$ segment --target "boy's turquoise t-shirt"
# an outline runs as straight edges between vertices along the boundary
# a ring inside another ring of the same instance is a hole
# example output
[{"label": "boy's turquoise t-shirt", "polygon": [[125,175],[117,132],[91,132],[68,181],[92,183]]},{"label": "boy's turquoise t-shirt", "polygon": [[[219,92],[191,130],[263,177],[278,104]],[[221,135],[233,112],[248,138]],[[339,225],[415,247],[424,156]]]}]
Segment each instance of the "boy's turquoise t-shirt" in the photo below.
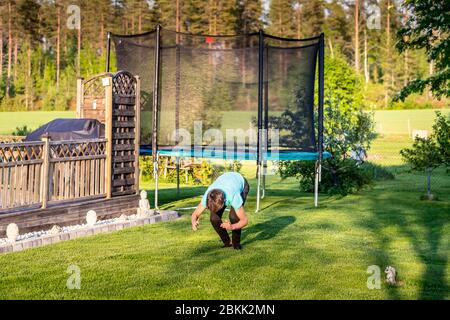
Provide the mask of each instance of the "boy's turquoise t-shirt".
[{"label": "boy's turquoise t-shirt", "polygon": [[220,176],[210,185],[205,193],[202,198],[201,203],[206,209],[207,203],[207,196],[210,191],[214,189],[218,189],[224,192],[225,196],[225,206],[230,206],[235,209],[239,209],[243,204],[243,200],[241,195],[244,189],[244,179],[242,175],[238,173],[234,172],[228,172],[230,173],[225,173]]}]

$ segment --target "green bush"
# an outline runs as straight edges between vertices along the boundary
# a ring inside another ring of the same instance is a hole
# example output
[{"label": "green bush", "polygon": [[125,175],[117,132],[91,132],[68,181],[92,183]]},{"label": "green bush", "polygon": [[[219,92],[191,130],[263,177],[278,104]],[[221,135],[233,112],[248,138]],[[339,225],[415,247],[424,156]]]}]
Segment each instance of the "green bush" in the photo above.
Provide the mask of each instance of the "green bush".
[{"label": "green bush", "polygon": [[[334,163],[332,167],[327,165],[328,161],[323,164],[321,180],[318,191],[330,194],[336,194],[347,195],[359,191],[365,186],[371,184],[373,179],[373,173],[358,165],[357,162],[351,159],[345,159]],[[307,192],[313,192],[314,188],[315,174],[315,163],[311,161],[280,161],[279,172],[282,178],[295,177],[299,180],[300,190]]]},{"label": "green bush", "polygon": [[410,164],[413,171],[426,172],[427,174],[427,194],[428,198],[432,197],[431,192],[431,177],[433,170],[441,166],[445,166],[447,169],[450,168],[450,118],[447,118],[439,112],[436,112],[436,117],[433,126],[433,130],[430,136],[426,138],[416,137],[411,148],[406,148],[401,150],[400,153],[404,160],[409,164]]},{"label": "green bush", "polygon": [[25,125],[24,126],[18,127],[16,127],[14,131],[12,133],[13,136],[25,136],[32,132],[32,130]]},{"label": "green bush", "polygon": [[[188,171],[188,179],[187,184],[202,185],[208,185],[219,175],[227,169],[223,166],[215,165],[206,160],[202,160],[200,166],[196,165],[192,166]],[[153,181],[153,161],[151,156],[144,156],[140,158],[140,167],[141,177],[143,181]],[[166,177],[164,177],[164,168],[166,164],[166,158],[160,158],[159,163],[159,180],[168,183],[175,183],[177,178],[176,175],[176,170],[172,169],[168,169]],[[185,170],[180,170],[180,181],[185,184],[186,182]],[[168,165],[171,166],[175,166],[175,161],[170,158]]]}]

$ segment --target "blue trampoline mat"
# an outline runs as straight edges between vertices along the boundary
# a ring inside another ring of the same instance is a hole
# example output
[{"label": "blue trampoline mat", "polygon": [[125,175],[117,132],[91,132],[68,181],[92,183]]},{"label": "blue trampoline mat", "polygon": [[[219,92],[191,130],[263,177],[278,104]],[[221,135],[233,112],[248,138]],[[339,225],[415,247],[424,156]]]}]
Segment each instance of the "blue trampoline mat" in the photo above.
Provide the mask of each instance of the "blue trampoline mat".
[{"label": "blue trampoline mat", "polygon": [[[158,151],[159,155],[168,156],[183,157],[206,158],[232,160],[257,160],[257,155],[256,150],[252,149],[243,151],[229,151],[220,149],[180,149],[175,148],[171,149],[159,149]],[[318,159],[319,153],[317,152],[309,152],[289,150],[280,150],[278,151],[269,151],[263,153],[263,160],[273,161],[282,160],[308,160],[313,161]],[[140,155],[151,155],[153,150],[149,147],[140,147]],[[332,155],[328,152],[323,152],[322,157],[327,160]]]}]

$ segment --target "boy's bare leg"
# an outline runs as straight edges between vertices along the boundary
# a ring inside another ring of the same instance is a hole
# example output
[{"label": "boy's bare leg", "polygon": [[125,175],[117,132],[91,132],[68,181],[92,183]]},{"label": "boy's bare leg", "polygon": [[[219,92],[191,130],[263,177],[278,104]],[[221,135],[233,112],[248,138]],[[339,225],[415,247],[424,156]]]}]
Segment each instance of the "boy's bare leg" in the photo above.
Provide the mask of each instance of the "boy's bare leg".
[{"label": "boy's bare leg", "polygon": [[[235,250],[236,249],[240,249],[241,247],[240,243],[241,233],[241,229],[237,229],[232,231],[232,244]],[[240,220],[236,213],[234,208],[231,208],[230,210],[230,214],[229,216],[231,224],[234,224],[239,222]]]},{"label": "boy's bare leg", "polygon": [[231,246],[231,241],[228,233],[226,229],[219,227],[222,223],[222,219],[221,218],[223,214],[225,207],[224,209],[217,213],[211,213],[210,218],[211,223],[218,235],[219,235],[225,246]]}]

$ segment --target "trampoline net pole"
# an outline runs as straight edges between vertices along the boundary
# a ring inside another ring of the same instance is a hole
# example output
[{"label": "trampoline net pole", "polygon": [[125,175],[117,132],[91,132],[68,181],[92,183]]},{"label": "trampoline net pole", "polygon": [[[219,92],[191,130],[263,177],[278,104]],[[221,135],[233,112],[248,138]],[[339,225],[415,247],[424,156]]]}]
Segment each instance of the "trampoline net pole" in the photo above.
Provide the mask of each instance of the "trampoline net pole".
[{"label": "trampoline net pole", "polygon": [[318,63],[318,131],[317,148],[318,156],[315,167],[315,174],[314,197],[314,206],[317,208],[318,204],[319,182],[321,181],[321,166],[323,155],[323,115],[324,93],[324,35],[322,32],[319,38]]},{"label": "trampoline net pole", "polygon": [[106,62],[105,71],[108,72],[110,71],[110,50],[111,38],[111,34],[109,31],[107,34],[106,52]]},{"label": "trampoline net pole", "polygon": [[152,125],[153,126],[152,143],[152,153],[154,166],[155,192],[154,201],[155,199],[155,210],[159,209],[158,208],[158,157],[157,150],[158,122],[157,120],[158,116],[159,98],[160,82],[159,84],[160,68],[160,25],[157,25],[156,33],[155,60],[154,72],[155,72],[154,76],[153,99]]},{"label": "trampoline net pole", "polygon": [[261,181],[261,164],[258,164],[257,167],[257,191],[256,208],[255,213],[257,213],[259,211],[260,207],[260,199]]},{"label": "trampoline net pole", "polygon": [[154,204],[155,210],[157,210],[159,209],[158,202],[158,177],[159,179],[158,172],[158,157],[155,158],[157,159],[154,163],[154,169],[153,167],[154,172],[155,190],[154,200]]},{"label": "trampoline net pole", "polygon": [[177,194],[179,197],[180,189],[180,159],[177,155],[176,160],[176,173],[177,189]]},{"label": "trampoline net pole", "polygon": [[319,159],[318,170],[318,175],[319,183],[321,180],[321,165],[323,158],[323,120],[324,114],[323,116],[324,98],[324,33],[321,33],[319,40],[319,48],[318,71],[319,71],[318,86],[318,144]]},{"label": "trampoline net pole", "polygon": [[[265,56],[263,60],[263,76],[263,98],[264,96],[263,105],[263,125],[262,123],[263,128],[264,138],[262,146],[264,151],[268,151],[268,145],[269,139],[268,135],[269,129],[268,121],[269,117],[268,108],[268,98],[269,94],[268,81],[269,76],[268,73],[268,57],[269,53],[268,46],[265,46],[264,51]],[[263,199],[265,197],[266,185],[267,163],[267,160],[263,160],[262,187],[262,194],[261,198]]]},{"label": "trampoline net pole", "polygon": [[315,165],[315,176],[314,193],[314,206],[317,207],[318,205],[318,195],[319,177],[319,173],[320,161],[318,160]]},{"label": "trampoline net pole", "polygon": [[260,30],[259,33],[258,69],[258,113],[257,117],[258,125],[257,148],[257,178],[258,182],[257,185],[257,199],[256,212],[260,211],[259,210],[261,190],[261,178],[262,172],[261,168],[262,158],[262,149],[263,121],[263,93],[264,71],[264,34],[262,30]]}]

